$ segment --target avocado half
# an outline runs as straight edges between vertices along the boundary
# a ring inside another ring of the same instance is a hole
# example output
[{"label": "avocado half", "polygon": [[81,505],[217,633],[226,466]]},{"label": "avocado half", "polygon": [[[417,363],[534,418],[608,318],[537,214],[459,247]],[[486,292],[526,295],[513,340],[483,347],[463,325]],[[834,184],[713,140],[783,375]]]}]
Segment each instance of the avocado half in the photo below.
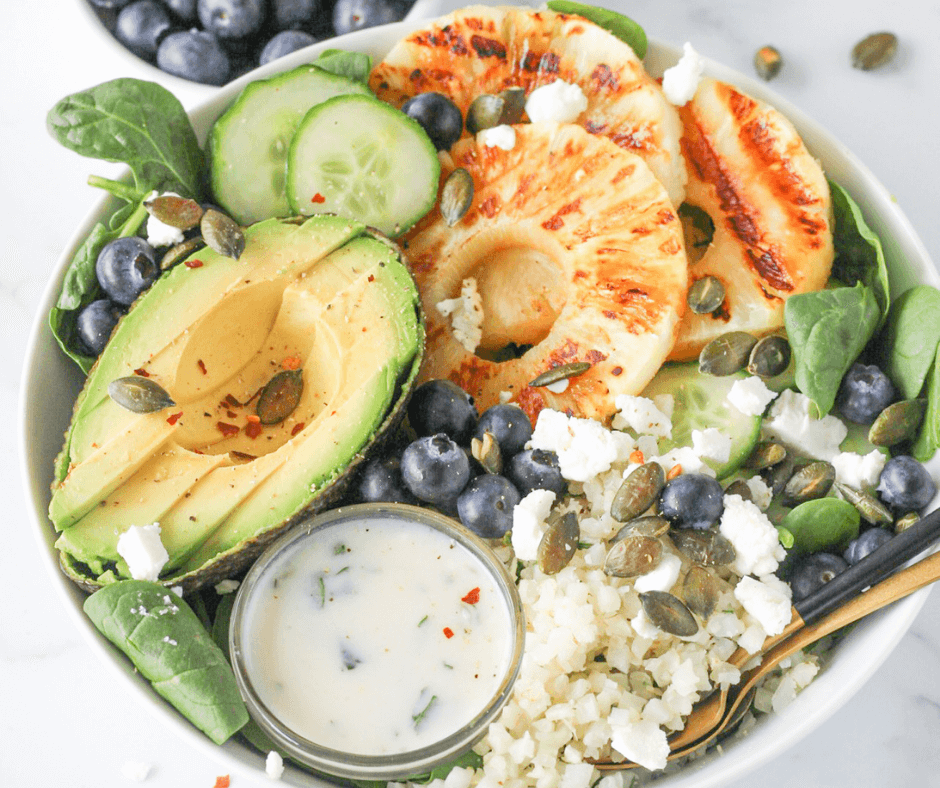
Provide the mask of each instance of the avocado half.
[{"label": "avocado half", "polygon": [[[304,517],[338,502],[355,466],[399,423],[423,356],[424,328],[417,289],[397,247],[356,221],[323,214],[302,222],[272,219],[247,227],[245,250],[237,261],[204,248],[162,276],[134,305],[118,325],[78,397],[57,470],[48,514],[60,535],[56,543],[64,573],[88,591],[131,576],[117,549],[118,537],[131,526],[158,523],[169,558],[159,581],[188,593],[242,571],[275,538]],[[302,394],[289,416],[275,424],[258,423],[257,396],[278,372],[298,368],[303,380]],[[176,405],[153,413],[133,413],[115,402],[107,393],[110,382],[131,375],[146,377],[166,390]]]}]

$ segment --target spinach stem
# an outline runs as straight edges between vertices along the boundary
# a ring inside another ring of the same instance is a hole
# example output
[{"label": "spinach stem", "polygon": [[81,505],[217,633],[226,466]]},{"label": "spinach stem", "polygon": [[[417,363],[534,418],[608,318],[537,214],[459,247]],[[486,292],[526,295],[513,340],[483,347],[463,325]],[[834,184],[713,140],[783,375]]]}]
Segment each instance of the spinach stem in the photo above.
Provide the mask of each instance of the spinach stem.
[{"label": "spinach stem", "polygon": [[95,175],[90,175],[87,180],[88,184],[93,187],[102,189],[117,197],[132,203],[136,203],[141,201],[142,196],[137,188],[121,182]]}]

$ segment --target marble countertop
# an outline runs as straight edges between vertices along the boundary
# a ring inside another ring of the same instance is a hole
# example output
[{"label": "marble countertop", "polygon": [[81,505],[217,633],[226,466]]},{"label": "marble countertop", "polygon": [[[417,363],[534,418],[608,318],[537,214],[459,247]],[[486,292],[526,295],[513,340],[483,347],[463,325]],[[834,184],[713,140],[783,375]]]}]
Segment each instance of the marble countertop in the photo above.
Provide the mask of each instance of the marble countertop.
[{"label": "marble countertop", "polygon": [[[616,4],[645,26],[649,36],[680,45],[689,40],[702,55],[750,74],[753,51],[769,42],[781,50],[786,65],[771,87],[819,121],[874,171],[909,217],[935,261],[940,261],[940,223],[936,218],[940,162],[936,138],[940,122],[940,4],[921,0],[791,0],[784,2],[681,0],[620,0]],[[0,454],[4,542],[0,557],[5,599],[0,625],[0,783],[13,788],[56,785],[77,788],[124,788],[135,783],[121,772],[127,761],[152,765],[145,784],[157,788],[210,788],[226,768],[154,719],[103,666],[78,631],[48,579],[29,522],[17,454],[10,448]],[[58,255],[98,195],[84,183],[89,172],[108,175],[108,169],[58,147],[44,131],[45,113],[60,97],[116,76],[159,76],[93,33],[90,19],[76,0],[36,0],[8,4],[0,40],[0,150],[4,151],[0,168],[0,310],[4,316],[0,349],[0,409],[19,413],[20,375],[30,326]],[[797,747],[731,787],[937,785],[940,768],[940,594],[933,593],[910,630],[878,672],[846,706]],[[890,29],[901,38],[896,61],[878,72],[860,72],[849,67],[849,50],[865,34]],[[188,107],[212,90],[167,80]],[[271,785],[267,779],[237,776],[232,786]]]}]

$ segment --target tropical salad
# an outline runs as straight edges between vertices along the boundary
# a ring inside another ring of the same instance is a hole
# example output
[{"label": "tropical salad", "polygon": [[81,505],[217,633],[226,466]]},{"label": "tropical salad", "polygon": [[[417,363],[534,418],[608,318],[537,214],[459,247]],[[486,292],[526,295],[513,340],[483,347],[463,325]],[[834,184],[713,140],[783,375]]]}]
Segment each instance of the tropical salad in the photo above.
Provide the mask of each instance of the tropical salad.
[{"label": "tropical salad", "polygon": [[[233,592],[266,545],[313,513],[350,502],[401,502],[438,509],[488,541],[515,578],[528,626],[522,667],[508,702],[479,744],[446,768],[415,781],[442,780],[446,788],[618,788],[656,778],[696,701],[738,682],[748,661],[791,622],[792,606],[936,507],[940,440],[940,290],[922,284],[894,294],[882,245],[850,193],[828,178],[789,120],[735,85],[707,76],[692,46],[658,79],[643,67],[647,41],[641,26],[617,13],[565,0],[552,0],[545,9],[470,6],[407,33],[379,63],[360,53],[328,49],[308,64],[248,83],[214,123],[203,148],[180,102],[158,85],[122,78],[62,99],[48,115],[49,132],[79,154],[128,164],[126,179],[89,181],[115,197],[69,265],[49,324],[61,347],[88,374],[54,470],[49,514],[63,571],[87,592],[87,615],[169,702],[218,744],[236,736],[267,754],[270,773],[280,775],[282,755],[246,712],[226,656]],[[792,656],[757,692],[752,713],[780,710],[824,667],[824,653]],[[442,699],[410,714],[415,727],[447,705]]]}]

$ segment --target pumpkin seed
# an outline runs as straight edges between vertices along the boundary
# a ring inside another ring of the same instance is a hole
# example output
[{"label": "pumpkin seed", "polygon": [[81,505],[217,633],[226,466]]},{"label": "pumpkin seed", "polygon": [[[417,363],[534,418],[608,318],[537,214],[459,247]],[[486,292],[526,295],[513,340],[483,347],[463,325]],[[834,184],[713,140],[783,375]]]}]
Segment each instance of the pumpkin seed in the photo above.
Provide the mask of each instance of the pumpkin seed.
[{"label": "pumpkin seed", "polygon": [[688,607],[674,595],[660,591],[649,591],[639,595],[640,600],[644,611],[651,622],[665,632],[681,637],[690,637],[698,633],[698,624]]},{"label": "pumpkin seed", "polygon": [[748,362],[749,356],[757,341],[755,337],[745,332],[734,331],[725,333],[708,343],[702,350],[699,357],[699,368],[702,373],[718,376],[724,376],[733,374],[743,369]]},{"label": "pumpkin seed", "polygon": [[234,220],[217,210],[210,208],[203,213],[200,223],[200,232],[207,245],[217,253],[237,260],[244,250],[246,241],[242,229]]},{"label": "pumpkin seed", "polygon": [[717,607],[721,592],[720,583],[713,573],[701,566],[693,566],[686,575],[683,584],[683,599],[690,611],[704,620],[708,619]]},{"label": "pumpkin seed", "polygon": [[175,401],[170,397],[169,393],[152,379],[137,375],[133,375],[116,379],[110,382],[108,386],[109,396],[118,404],[129,411],[142,414],[156,412],[176,405]]},{"label": "pumpkin seed", "polygon": [[770,335],[758,340],[751,351],[746,369],[753,375],[763,378],[770,378],[775,377],[783,373],[789,365],[791,357],[791,346],[785,337],[777,335]]},{"label": "pumpkin seed", "polygon": [[604,567],[605,575],[623,578],[635,577],[649,572],[658,565],[662,557],[662,545],[659,539],[637,533],[615,542],[606,556]]},{"label": "pumpkin seed", "polygon": [[902,516],[895,522],[894,527],[895,533],[900,533],[908,529],[920,520],[920,516],[915,510]]},{"label": "pumpkin seed", "polygon": [[171,247],[163,256],[160,261],[160,267],[161,271],[166,271],[182,261],[194,252],[206,245],[201,237],[196,237],[191,239],[185,240]]},{"label": "pumpkin seed", "polygon": [[144,202],[144,206],[148,213],[162,223],[186,231],[198,225],[204,212],[202,207],[195,200],[167,194],[158,196]]},{"label": "pumpkin seed", "polygon": [[592,365],[588,362],[573,362],[556,366],[545,372],[539,375],[527,384],[531,387],[544,387],[576,376],[582,374],[590,369]]},{"label": "pumpkin seed", "polygon": [[891,447],[905,440],[913,439],[924,418],[927,407],[927,399],[913,399],[900,401],[887,406],[876,418],[869,431],[868,439],[873,445]]},{"label": "pumpkin seed", "polygon": [[690,309],[697,314],[711,314],[720,308],[724,302],[726,294],[725,288],[722,282],[714,276],[705,276],[698,279],[690,286],[687,296],[687,302]]},{"label": "pumpkin seed", "polygon": [[786,454],[783,460],[772,465],[764,468],[760,472],[762,477],[765,482],[771,489],[773,497],[780,496],[783,492],[786,485],[789,481],[796,468],[796,461],[793,456]]},{"label": "pumpkin seed", "polygon": [[786,448],[782,445],[774,442],[762,441],[757,444],[752,452],[744,463],[744,467],[756,470],[761,470],[775,466],[784,461],[788,455]]},{"label": "pumpkin seed", "polygon": [[736,553],[733,546],[729,540],[717,531],[711,529],[701,530],[682,529],[673,531],[671,538],[676,548],[693,562],[705,566],[725,566],[734,562],[736,558]]},{"label": "pumpkin seed", "polygon": [[854,506],[858,511],[863,519],[876,526],[887,525],[893,523],[893,517],[890,511],[874,496],[863,490],[836,482],[835,487],[842,497]]},{"label": "pumpkin seed", "polygon": [[500,447],[493,434],[488,431],[485,431],[482,439],[475,437],[471,439],[471,454],[482,466],[487,473],[498,474],[502,473],[503,463]]},{"label": "pumpkin seed", "polygon": [[661,465],[656,462],[648,462],[631,472],[624,481],[616,493],[611,504],[610,514],[617,521],[622,523],[638,517],[650,508],[661,493],[665,485],[665,473]]},{"label": "pumpkin seed", "polygon": [[863,70],[870,70],[882,67],[891,61],[896,54],[898,46],[898,38],[891,32],[880,32],[869,35],[857,43],[852,49],[851,58],[853,67]]},{"label": "pumpkin seed", "polygon": [[835,469],[831,463],[824,461],[813,461],[799,468],[790,478],[784,487],[782,502],[784,506],[795,506],[806,501],[822,498],[827,495],[835,480]]},{"label": "pumpkin seed", "polygon": [[521,87],[511,87],[501,91],[497,94],[504,102],[502,111],[500,115],[500,123],[512,125],[521,122],[522,116],[525,108],[526,98],[525,89]]},{"label": "pumpkin seed", "polygon": [[657,538],[668,532],[671,526],[670,522],[664,518],[656,515],[649,515],[636,518],[629,521],[621,528],[617,532],[611,539],[611,543],[621,540],[633,535],[638,534],[650,537]]},{"label": "pumpkin seed", "polygon": [[577,551],[580,535],[579,525],[577,515],[572,512],[568,512],[561,518],[549,524],[541,539],[537,551],[537,562],[540,570],[546,574],[554,574],[565,568]]},{"label": "pumpkin seed", "polygon": [[737,479],[725,488],[724,493],[726,495],[738,495],[744,500],[753,502],[753,495],[749,486],[743,479]]},{"label": "pumpkin seed", "polygon": [[440,199],[440,212],[446,223],[450,227],[454,226],[467,212],[472,204],[474,193],[474,182],[471,174],[465,168],[457,168],[448,175],[442,188]]},{"label": "pumpkin seed", "polygon": [[754,66],[757,73],[760,77],[766,81],[773,79],[779,72],[783,64],[783,60],[779,51],[774,46],[766,45],[757,50],[754,57]]},{"label": "pumpkin seed", "polygon": [[494,127],[502,124],[502,115],[507,101],[501,96],[489,94],[481,94],[472,101],[468,109],[465,124],[468,132],[475,135],[482,130]]},{"label": "pumpkin seed", "polygon": [[274,375],[261,391],[256,407],[256,412],[262,424],[269,425],[279,423],[291,415],[299,404],[303,389],[303,378],[301,369],[294,370],[284,370]]}]

